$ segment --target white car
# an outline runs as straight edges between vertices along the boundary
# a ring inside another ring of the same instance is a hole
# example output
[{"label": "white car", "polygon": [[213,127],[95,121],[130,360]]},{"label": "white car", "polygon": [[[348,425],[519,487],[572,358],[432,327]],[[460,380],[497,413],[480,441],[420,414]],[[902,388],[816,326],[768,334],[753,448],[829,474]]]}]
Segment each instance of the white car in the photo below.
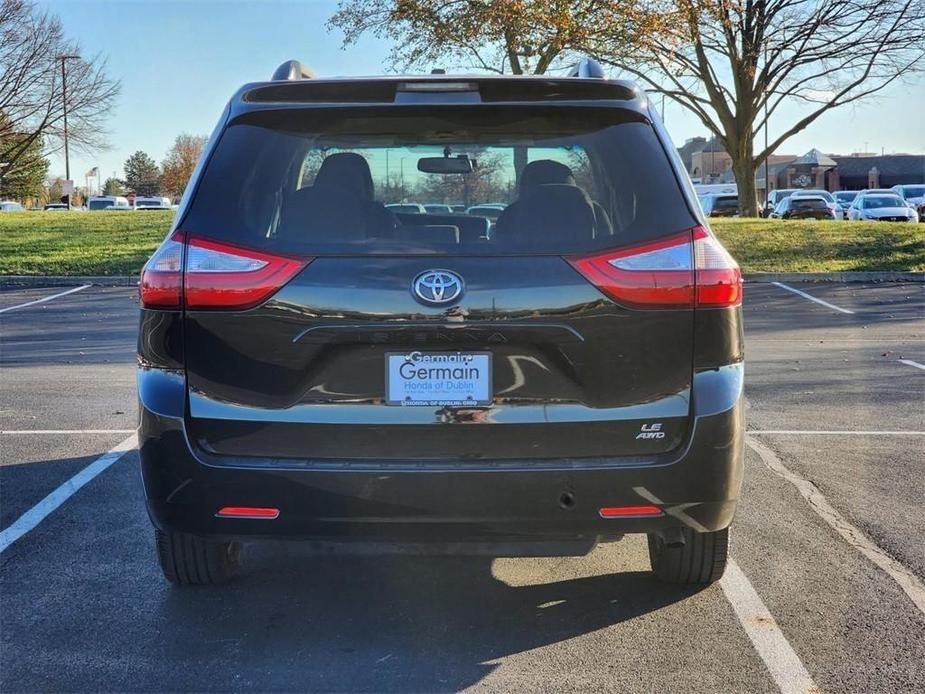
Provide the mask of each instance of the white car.
[{"label": "white car", "polygon": [[171,203],[169,198],[157,196],[139,196],[135,198],[134,207],[138,210],[144,209],[153,210],[163,209],[164,210],[171,209]]},{"label": "white car", "polygon": [[893,186],[892,190],[900,195],[907,204],[917,209],[920,219],[925,213],[925,184],[911,184]]},{"label": "white car", "polygon": [[867,193],[858,195],[848,212],[850,220],[863,220],[909,222],[917,223],[919,219],[917,212],[906,204],[904,200],[894,193],[889,194],[877,193]]},{"label": "white car", "polygon": [[391,203],[384,206],[396,213],[415,214],[425,214],[426,211],[423,205],[416,203]]},{"label": "white car", "polygon": [[25,209],[20,203],[13,201],[0,201],[0,212],[12,212],[25,211]]},{"label": "white car", "polygon": [[95,196],[88,199],[87,209],[91,211],[98,211],[114,209],[132,209],[127,199],[122,196]]}]

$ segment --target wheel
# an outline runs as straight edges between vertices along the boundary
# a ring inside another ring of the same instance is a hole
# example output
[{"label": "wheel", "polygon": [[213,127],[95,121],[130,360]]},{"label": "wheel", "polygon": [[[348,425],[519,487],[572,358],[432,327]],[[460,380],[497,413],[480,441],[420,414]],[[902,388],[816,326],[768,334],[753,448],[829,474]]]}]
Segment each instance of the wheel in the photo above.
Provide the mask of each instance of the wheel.
[{"label": "wheel", "polygon": [[710,584],[720,579],[724,572],[728,558],[729,528],[713,532],[696,532],[689,528],[682,528],[681,533],[684,540],[683,544],[666,544],[664,537],[657,533],[648,533],[648,544],[651,567],[656,576],[662,581],[679,584]]},{"label": "wheel", "polygon": [[186,533],[174,532],[164,532],[155,528],[156,549],[160,565],[166,579],[175,585],[218,585],[228,582],[235,574],[239,566],[240,544],[233,542],[210,542]]}]

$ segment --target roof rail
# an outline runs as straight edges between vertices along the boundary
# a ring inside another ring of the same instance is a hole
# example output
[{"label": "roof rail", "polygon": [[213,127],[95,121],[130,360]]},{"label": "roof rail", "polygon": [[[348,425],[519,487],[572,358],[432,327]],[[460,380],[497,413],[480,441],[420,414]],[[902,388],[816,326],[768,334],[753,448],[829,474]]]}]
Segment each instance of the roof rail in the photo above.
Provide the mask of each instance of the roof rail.
[{"label": "roof rail", "polygon": [[281,64],[274,72],[272,76],[272,81],[284,81],[293,80],[314,79],[314,73],[300,62],[296,60],[290,60]]},{"label": "roof rail", "polygon": [[568,77],[574,77],[598,79],[605,79],[606,76],[603,67],[595,60],[589,57],[585,57],[578,60],[574,67],[568,72]]}]

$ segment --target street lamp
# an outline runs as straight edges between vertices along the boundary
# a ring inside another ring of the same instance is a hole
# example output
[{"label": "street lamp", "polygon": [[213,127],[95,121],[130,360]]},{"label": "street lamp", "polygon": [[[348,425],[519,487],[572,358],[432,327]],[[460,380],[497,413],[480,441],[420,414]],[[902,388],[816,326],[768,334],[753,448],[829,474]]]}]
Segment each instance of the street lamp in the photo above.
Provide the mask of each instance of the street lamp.
[{"label": "street lamp", "polygon": [[[65,155],[66,179],[71,186],[71,180],[69,168],[69,160],[68,139],[67,116],[66,66],[66,61],[81,58],[76,54],[64,54],[56,56],[56,60],[61,60],[62,90],[63,116],[64,149]],[[69,187],[67,194],[67,206],[70,210],[71,202],[71,191]]]}]

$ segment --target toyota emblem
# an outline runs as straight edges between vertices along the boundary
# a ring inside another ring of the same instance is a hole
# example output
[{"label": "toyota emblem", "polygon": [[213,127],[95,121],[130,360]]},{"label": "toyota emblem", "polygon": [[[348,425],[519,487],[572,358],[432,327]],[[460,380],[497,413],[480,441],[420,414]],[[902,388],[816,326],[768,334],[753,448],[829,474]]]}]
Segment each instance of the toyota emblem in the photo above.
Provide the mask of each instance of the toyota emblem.
[{"label": "toyota emblem", "polygon": [[447,270],[437,269],[431,269],[418,274],[414,279],[411,286],[412,294],[421,302],[428,305],[441,305],[449,303],[460,297],[463,291],[463,281],[457,274]]}]

